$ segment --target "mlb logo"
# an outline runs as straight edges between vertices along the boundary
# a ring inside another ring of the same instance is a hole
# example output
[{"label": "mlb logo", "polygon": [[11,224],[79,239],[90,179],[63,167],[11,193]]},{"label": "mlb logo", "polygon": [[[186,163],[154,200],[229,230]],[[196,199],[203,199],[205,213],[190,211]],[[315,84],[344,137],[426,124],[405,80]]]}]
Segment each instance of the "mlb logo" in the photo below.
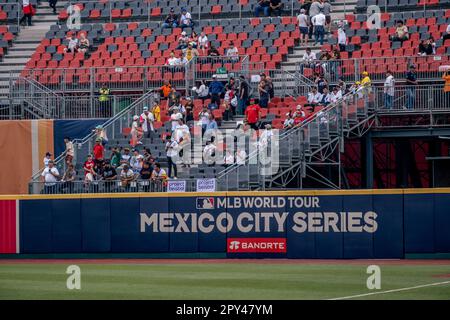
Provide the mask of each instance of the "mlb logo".
[{"label": "mlb logo", "polygon": [[196,208],[199,209],[214,209],[214,198],[210,197],[198,197],[196,200]]}]

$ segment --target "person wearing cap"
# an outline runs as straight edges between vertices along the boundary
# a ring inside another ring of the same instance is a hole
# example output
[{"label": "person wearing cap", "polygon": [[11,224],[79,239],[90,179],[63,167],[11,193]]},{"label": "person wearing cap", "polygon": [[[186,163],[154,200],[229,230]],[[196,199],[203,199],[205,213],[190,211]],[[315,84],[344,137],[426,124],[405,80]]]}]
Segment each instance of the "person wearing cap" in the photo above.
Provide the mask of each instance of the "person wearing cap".
[{"label": "person wearing cap", "polygon": [[188,12],[186,8],[182,8],[181,10],[181,14],[179,22],[179,24],[182,29],[190,27],[192,28],[194,25],[194,21],[193,21],[190,13]]},{"label": "person wearing cap", "polygon": [[159,191],[159,188],[166,185],[167,181],[167,175],[166,171],[162,168],[161,167],[160,163],[155,163],[153,171],[151,176],[151,180],[155,183],[157,184],[158,189]]},{"label": "person wearing cap", "polygon": [[227,50],[226,51],[226,56],[231,58],[232,63],[233,62],[237,62],[239,59],[239,53],[238,49],[235,45],[233,41],[231,41]]},{"label": "person wearing cap", "polygon": [[175,12],[173,8],[171,8],[169,13],[164,22],[162,25],[163,28],[177,28],[178,26],[178,16]]},{"label": "person wearing cap", "polygon": [[143,113],[140,116],[139,121],[141,125],[144,135],[148,138],[150,138],[150,132],[154,132],[153,122],[155,121],[153,113],[149,112],[149,109],[146,105],[143,109]]},{"label": "person wearing cap", "polygon": [[319,41],[321,46],[323,45],[325,30],[326,18],[323,12],[323,9],[321,9],[318,14],[311,18],[311,22],[314,27],[314,41],[315,41],[314,45],[317,45],[318,40]]},{"label": "person wearing cap", "polygon": [[85,186],[88,186],[89,183],[93,181],[96,174],[94,169],[95,165],[95,163],[92,158],[92,155],[89,154],[83,166],[84,172],[85,177],[84,178]]},{"label": "person wearing cap", "polygon": [[120,163],[120,167],[124,167],[123,166],[130,163],[131,156],[130,153],[130,149],[128,148],[124,148],[123,150],[123,154],[121,154]]},{"label": "person wearing cap", "polygon": [[101,166],[103,162],[104,158],[104,148],[102,144],[101,143],[101,139],[99,138],[97,138],[95,142],[95,144],[93,148],[94,161],[97,166]]},{"label": "person wearing cap", "polygon": [[182,50],[187,48],[188,46],[189,41],[189,37],[188,37],[186,32],[184,31],[182,31],[180,36],[178,40],[178,45],[176,49],[178,50]]},{"label": "person wearing cap", "polygon": [[97,125],[93,131],[95,133],[96,139],[101,139],[102,145],[106,145],[108,142],[107,134],[102,125]]},{"label": "person wearing cap", "polygon": [[130,166],[134,173],[139,173],[142,168],[143,161],[143,157],[139,152],[139,150],[135,149],[133,151],[133,155],[130,159]]},{"label": "person wearing cap", "polygon": [[300,45],[307,45],[309,37],[308,32],[309,34],[309,30],[308,30],[310,22],[309,23],[309,18],[306,14],[306,10],[301,8],[300,13],[297,17],[297,20],[300,32]]},{"label": "person wearing cap", "polygon": [[161,122],[161,109],[159,104],[158,101],[155,101],[153,104],[151,111],[153,115],[155,121],[157,122]]},{"label": "person wearing cap", "polygon": [[105,162],[102,174],[102,178],[104,181],[105,192],[111,192],[113,188],[114,184],[114,180],[118,179],[117,178],[117,172],[115,168],[111,164],[109,160],[105,160]]},{"label": "person wearing cap", "polygon": [[51,161],[51,156],[53,155],[49,152],[46,152],[45,156],[43,160],[44,166],[44,168],[47,168],[48,166],[49,161]]},{"label": "person wearing cap", "polygon": [[217,80],[217,76],[213,74],[212,79],[213,79],[211,83],[209,85],[209,92],[211,96],[211,103],[215,103],[218,107],[220,104],[220,96],[223,92],[224,90],[224,86],[222,82]]},{"label": "person wearing cap", "polygon": [[281,16],[284,5],[281,0],[270,0],[269,4],[270,10],[270,15],[274,14],[275,15]]},{"label": "person wearing cap", "polygon": [[192,43],[188,43],[188,45],[184,53],[184,57],[186,58],[187,62],[191,61],[194,57],[198,57],[199,55],[199,54],[198,50],[194,48]]},{"label": "person wearing cap", "polygon": [[259,15],[262,11],[266,17],[270,15],[270,0],[258,0],[258,2],[255,8],[255,12],[254,13],[255,17],[259,17]]},{"label": "person wearing cap", "polygon": [[134,147],[137,145],[141,145],[143,143],[139,140],[142,138],[142,129],[139,124],[139,116],[135,115],[133,117],[133,121],[131,127],[131,133],[130,131],[131,137],[130,144],[133,148]]},{"label": "person wearing cap", "polygon": [[409,70],[406,75],[406,93],[407,97],[406,106],[407,109],[413,109],[415,104],[416,94],[417,78],[416,69],[414,65],[409,65]]},{"label": "person wearing cap", "polygon": [[49,160],[47,164],[47,166],[43,171],[41,175],[44,183],[44,193],[48,194],[52,194],[57,193],[57,187],[56,187],[59,176],[59,172],[57,168],[53,166],[55,165],[54,164],[53,160]]},{"label": "person wearing cap", "polygon": [[99,97],[98,102],[99,100],[101,110],[100,111],[100,115],[102,115],[105,117],[109,117],[111,116],[110,103],[109,99],[110,91],[106,84],[104,83],[99,90]]},{"label": "person wearing cap", "polygon": [[339,49],[342,53],[343,52],[346,50],[347,43],[348,41],[346,33],[344,28],[344,24],[341,20],[338,25],[338,29],[337,33],[338,37],[338,43]]},{"label": "person wearing cap", "polygon": [[371,91],[371,80],[367,71],[363,71],[362,74],[361,86],[362,86],[366,93],[370,93]]},{"label": "person wearing cap", "polygon": [[122,187],[127,191],[129,190],[131,182],[134,181],[136,176],[132,169],[130,168],[128,164],[125,164],[120,174],[120,178]]}]

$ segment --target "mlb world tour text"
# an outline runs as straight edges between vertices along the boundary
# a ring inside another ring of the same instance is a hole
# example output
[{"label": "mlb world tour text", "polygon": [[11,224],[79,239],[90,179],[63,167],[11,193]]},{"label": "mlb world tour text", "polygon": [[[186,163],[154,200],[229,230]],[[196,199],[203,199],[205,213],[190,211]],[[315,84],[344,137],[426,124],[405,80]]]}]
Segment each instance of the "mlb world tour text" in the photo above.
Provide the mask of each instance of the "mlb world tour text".
[{"label": "mlb world tour text", "polygon": [[[152,213],[140,213],[140,232],[165,232],[210,233],[216,230],[222,233],[230,232],[234,227],[242,233],[257,232],[285,232],[285,228],[289,225],[292,230],[297,233],[310,232],[358,232],[375,233],[378,227],[376,211],[321,211],[319,197],[229,197],[227,198],[197,198],[197,212],[178,212],[168,213],[164,212]],[[233,214],[227,211],[232,208]]]}]

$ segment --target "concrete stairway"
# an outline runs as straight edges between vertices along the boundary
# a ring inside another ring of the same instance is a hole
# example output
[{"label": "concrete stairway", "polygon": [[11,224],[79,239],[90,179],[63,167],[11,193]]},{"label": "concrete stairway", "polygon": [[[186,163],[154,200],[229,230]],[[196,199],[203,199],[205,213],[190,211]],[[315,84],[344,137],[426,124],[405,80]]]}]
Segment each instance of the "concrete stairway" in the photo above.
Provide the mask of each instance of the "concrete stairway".
[{"label": "concrete stairway", "polygon": [[[335,0],[333,3],[332,21],[344,19],[345,14],[353,13],[357,2],[357,0]],[[281,69],[290,72],[295,72],[295,67],[297,63],[301,61],[303,56],[305,52],[306,46],[297,46],[293,48],[293,52],[288,55],[287,61],[281,63]],[[308,47],[312,49],[313,52],[318,53],[320,50],[320,45],[314,46],[314,39],[310,39]],[[326,35],[325,42],[328,37],[331,35]],[[333,31],[333,25],[332,28]]]},{"label": "concrete stairway", "polygon": [[[57,15],[53,13],[52,9],[48,7],[48,2],[42,2],[37,9],[37,13],[33,18],[33,26],[22,26],[18,37],[13,41],[13,45],[9,48],[7,53],[0,63],[0,99],[4,99],[8,97],[9,89],[10,73],[19,75],[43,38],[52,25],[57,22]],[[67,1],[58,1],[57,8],[58,12],[64,7]]]}]

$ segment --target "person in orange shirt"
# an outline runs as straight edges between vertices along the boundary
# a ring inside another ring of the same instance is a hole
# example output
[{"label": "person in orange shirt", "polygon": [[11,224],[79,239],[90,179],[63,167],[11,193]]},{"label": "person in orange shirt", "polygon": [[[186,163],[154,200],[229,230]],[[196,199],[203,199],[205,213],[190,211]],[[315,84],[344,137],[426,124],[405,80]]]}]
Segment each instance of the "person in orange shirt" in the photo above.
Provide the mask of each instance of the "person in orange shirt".
[{"label": "person in orange shirt", "polygon": [[164,84],[160,89],[162,96],[162,98],[167,98],[171,92],[172,91],[172,87],[169,81],[165,79]]},{"label": "person in orange shirt", "polygon": [[444,92],[450,92],[450,70],[445,72],[444,73],[442,77],[443,80],[444,78],[445,83],[444,88]]}]

